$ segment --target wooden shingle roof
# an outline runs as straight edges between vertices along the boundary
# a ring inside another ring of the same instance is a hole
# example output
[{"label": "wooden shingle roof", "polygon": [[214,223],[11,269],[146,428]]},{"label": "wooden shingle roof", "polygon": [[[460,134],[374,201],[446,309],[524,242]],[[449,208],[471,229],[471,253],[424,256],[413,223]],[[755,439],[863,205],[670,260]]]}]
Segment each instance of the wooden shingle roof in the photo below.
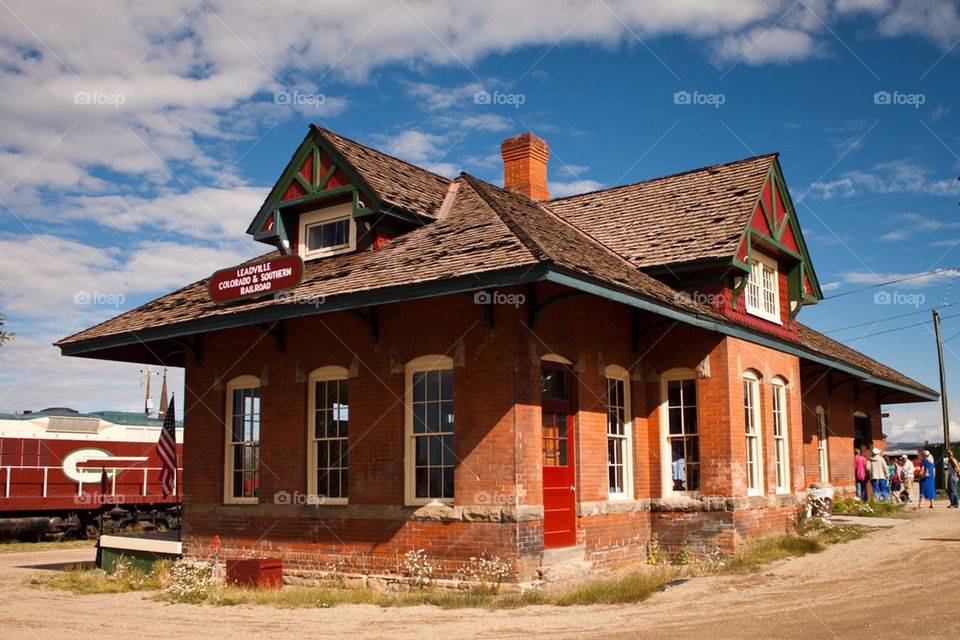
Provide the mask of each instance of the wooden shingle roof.
[{"label": "wooden shingle roof", "polygon": [[450,180],[432,172],[313,124],[313,129],[326,139],[350,164],[361,177],[387,205],[430,218],[434,217],[439,209],[447,192]]},{"label": "wooden shingle roof", "polygon": [[841,363],[845,363],[883,380],[887,380],[929,395],[936,395],[935,391],[917,382],[897,371],[858,351],[804,325],[798,323],[798,340],[800,344],[809,350]]},{"label": "wooden shingle roof", "polygon": [[502,270],[553,264],[575,273],[616,284],[635,293],[684,310],[720,317],[712,308],[691,301],[663,283],[633,268],[627,261],[606,249],[603,245],[530,200],[469,176],[464,176],[447,216],[403,235],[379,249],[307,261],[301,284],[276,299],[271,297],[245,301],[226,306],[214,304],[207,292],[207,278],[57,342],[58,347],[94,339],[256,311],[271,307],[295,306],[321,300],[318,310],[338,296],[481,275]]},{"label": "wooden shingle roof", "polygon": [[728,256],[733,253],[776,155],[762,156],[608,190],[539,203],[465,174],[452,181],[319,127],[314,127],[387,205],[420,215],[426,223],[377,249],[307,261],[300,285],[277,296],[217,305],[209,298],[206,278],[55,343],[68,354],[92,355],[103,349],[195,334],[217,329],[407,299],[548,279],[597,292],[675,319],[787,350],[829,367],[833,363],[919,396],[934,397],[935,392],[886,366],[807,327],[798,327],[798,343],[789,343],[756,333],[641,271],[642,267]]},{"label": "wooden shingle roof", "polygon": [[754,210],[755,204],[777,154],[767,154],[725,164],[721,164],[664,177],[549,201],[550,209],[595,237],[640,268],[732,257]]}]

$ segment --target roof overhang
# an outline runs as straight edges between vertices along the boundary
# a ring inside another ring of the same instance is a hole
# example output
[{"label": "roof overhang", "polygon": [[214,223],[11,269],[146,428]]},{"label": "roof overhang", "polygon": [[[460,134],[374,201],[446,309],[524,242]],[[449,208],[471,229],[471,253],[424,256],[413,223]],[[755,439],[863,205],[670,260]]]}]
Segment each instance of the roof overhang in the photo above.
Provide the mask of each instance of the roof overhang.
[{"label": "roof overhang", "polygon": [[578,275],[562,274],[553,269],[547,276],[547,280],[637,308],[647,310],[678,321],[795,355],[804,360],[821,364],[831,369],[851,375],[865,382],[902,393],[914,399],[901,399],[900,402],[923,401],[935,401],[939,396],[935,393],[930,393],[878,377],[873,374],[844,362],[807,349],[800,345],[756,332],[730,323],[719,321],[706,315],[669,307],[659,302],[646,300],[635,294],[623,291],[604,283],[588,280]]},{"label": "roof overhang", "polygon": [[184,339],[208,332],[275,322],[281,320],[406,301],[542,281],[548,281],[690,325],[792,354],[802,359],[854,377],[867,383],[897,392],[898,402],[935,401],[939,395],[887,380],[845,362],[805,348],[801,345],[770,336],[703,314],[675,307],[669,304],[550,264],[542,263],[537,265],[519,267],[431,282],[357,292],[328,298],[320,309],[311,305],[277,304],[227,315],[113,335],[60,345],[62,355],[183,366],[179,359],[168,360],[151,348],[151,344],[166,343],[174,346],[170,353],[185,354]]}]

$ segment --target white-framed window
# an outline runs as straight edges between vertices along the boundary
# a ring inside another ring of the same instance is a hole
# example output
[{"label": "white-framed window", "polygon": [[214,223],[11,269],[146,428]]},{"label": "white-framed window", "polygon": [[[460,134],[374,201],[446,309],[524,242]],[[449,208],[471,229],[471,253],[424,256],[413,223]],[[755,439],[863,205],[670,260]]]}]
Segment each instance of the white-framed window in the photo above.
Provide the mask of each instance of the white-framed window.
[{"label": "white-framed window", "polygon": [[760,408],[759,379],[757,375],[748,371],[742,377],[743,388],[745,423],[745,437],[746,453],[745,464],[748,495],[763,495],[763,475],[761,435],[762,418]]},{"label": "white-framed window", "polygon": [[663,460],[662,470],[663,494],[699,492],[701,486],[698,407],[697,392],[697,373],[691,370],[680,369],[668,371],[661,376],[661,425]]},{"label": "white-framed window", "polygon": [[818,442],[819,478],[822,483],[830,483],[829,460],[828,437],[828,428],[827,424],[826,413],[823,407],[818,405],[815,409],[815,413]]},{"label": "white-framed window", "polygon": [[772,393],[773,432],[776,474],[776,489],[778,493],[790,493],[790,469],[787,410],[787,390],[786,381],[778,377],[773,380],[771,385]]},{"label": "white-framed window", "polygon": [[329,504],[346,504],[349,496],[348,461],[349,400],[348,393],[348,370],[338,366],[328,366],[314,370],[308,377],[309,394],[308,405],[308,493]]},{"label": "white-framed window", "polygon": [[779,305],[779,288],[778,267],[775,260],[761,255],[756,255],[750,259],[750,272],[745,294],[745,307],[747,312],[779,324],[782,323]]},{"label": "white-framed window", "polygon": [[260,380],[253,376],[240,376],[227,383],[226,390],[226,401],[225,490],[224,502],[229,503],[257,503],[259,490],[260,406]]},{"label": "white-framed window", "polygon": [[306,213],[300,214],[298,242],[300,256],[305,259],[324,257],[352,251],[356,248],[356,224],[352,216],[352,203],[346,203]]},{"label": "white-framed window", "polygon": [[454,375],[452,358],[441,355],[428,355],[413,360],[405,366],[406,441],[405,446],[405,465],[406,469],[405,498],[407,504],[452,503],[454,498],[454,473],[456,465],[454,450],[454,410],[453,393]]},{"label": "white-framed window", "polygon": [[610,499],[630,499],[633,495],[632,425],[630,399],[630,382],[629,373],[621,367],[611,365],[606,368],[607,396],[607,438],[608,460],[608,494]]}]

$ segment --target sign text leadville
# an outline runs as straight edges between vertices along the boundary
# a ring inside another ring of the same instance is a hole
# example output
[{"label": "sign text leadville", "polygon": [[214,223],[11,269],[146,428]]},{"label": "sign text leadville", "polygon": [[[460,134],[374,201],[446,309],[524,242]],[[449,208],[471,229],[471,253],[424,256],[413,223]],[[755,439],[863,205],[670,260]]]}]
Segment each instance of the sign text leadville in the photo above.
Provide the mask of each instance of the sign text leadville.
[{"label": "sign text leadville", "polygon": [[217,303],[224,303],[274,294],[295,287],[300,283],[303,273],[303,261],[298,255],[287,255],[245,264],[218,271],[210,277],[207,289],[212,300]]}]

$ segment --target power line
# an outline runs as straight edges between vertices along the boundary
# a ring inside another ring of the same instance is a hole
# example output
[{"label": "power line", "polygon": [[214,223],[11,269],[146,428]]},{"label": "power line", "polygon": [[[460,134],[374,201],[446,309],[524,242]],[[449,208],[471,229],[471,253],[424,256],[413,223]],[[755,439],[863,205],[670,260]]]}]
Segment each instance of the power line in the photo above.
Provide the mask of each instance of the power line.
[{"label": "power line", "polygon": [[[878,332],[866,334],[857,338],[858,339],[883,335],[910,328],[927,325],[927,322],[921,322],[894,328]],[[943,320],[960,317],[960,313],[940,317]]]},{"label": "power line", "polygon": [[829,296],[825,296],[824,299],[832,299],[854,294],[888,285],[931,276],[940,273],[950,271],[957,271],[958,267],[947,267],[890,280],[885,282],[877,283],[861,288],[843,292]]},{"label": "power line", "polygon": [[[825,334],[829,334],[855,328],[866,326],[871,326],[879,323],[903,318],[923,313],[927,313],[934,308],[927,308],[926,308],[894,316],[869,321],[847,326],[832,329],[822,332]],[[951,306],[947,304],[936,307],[933,307],[937,309],[945,308]]]}]

